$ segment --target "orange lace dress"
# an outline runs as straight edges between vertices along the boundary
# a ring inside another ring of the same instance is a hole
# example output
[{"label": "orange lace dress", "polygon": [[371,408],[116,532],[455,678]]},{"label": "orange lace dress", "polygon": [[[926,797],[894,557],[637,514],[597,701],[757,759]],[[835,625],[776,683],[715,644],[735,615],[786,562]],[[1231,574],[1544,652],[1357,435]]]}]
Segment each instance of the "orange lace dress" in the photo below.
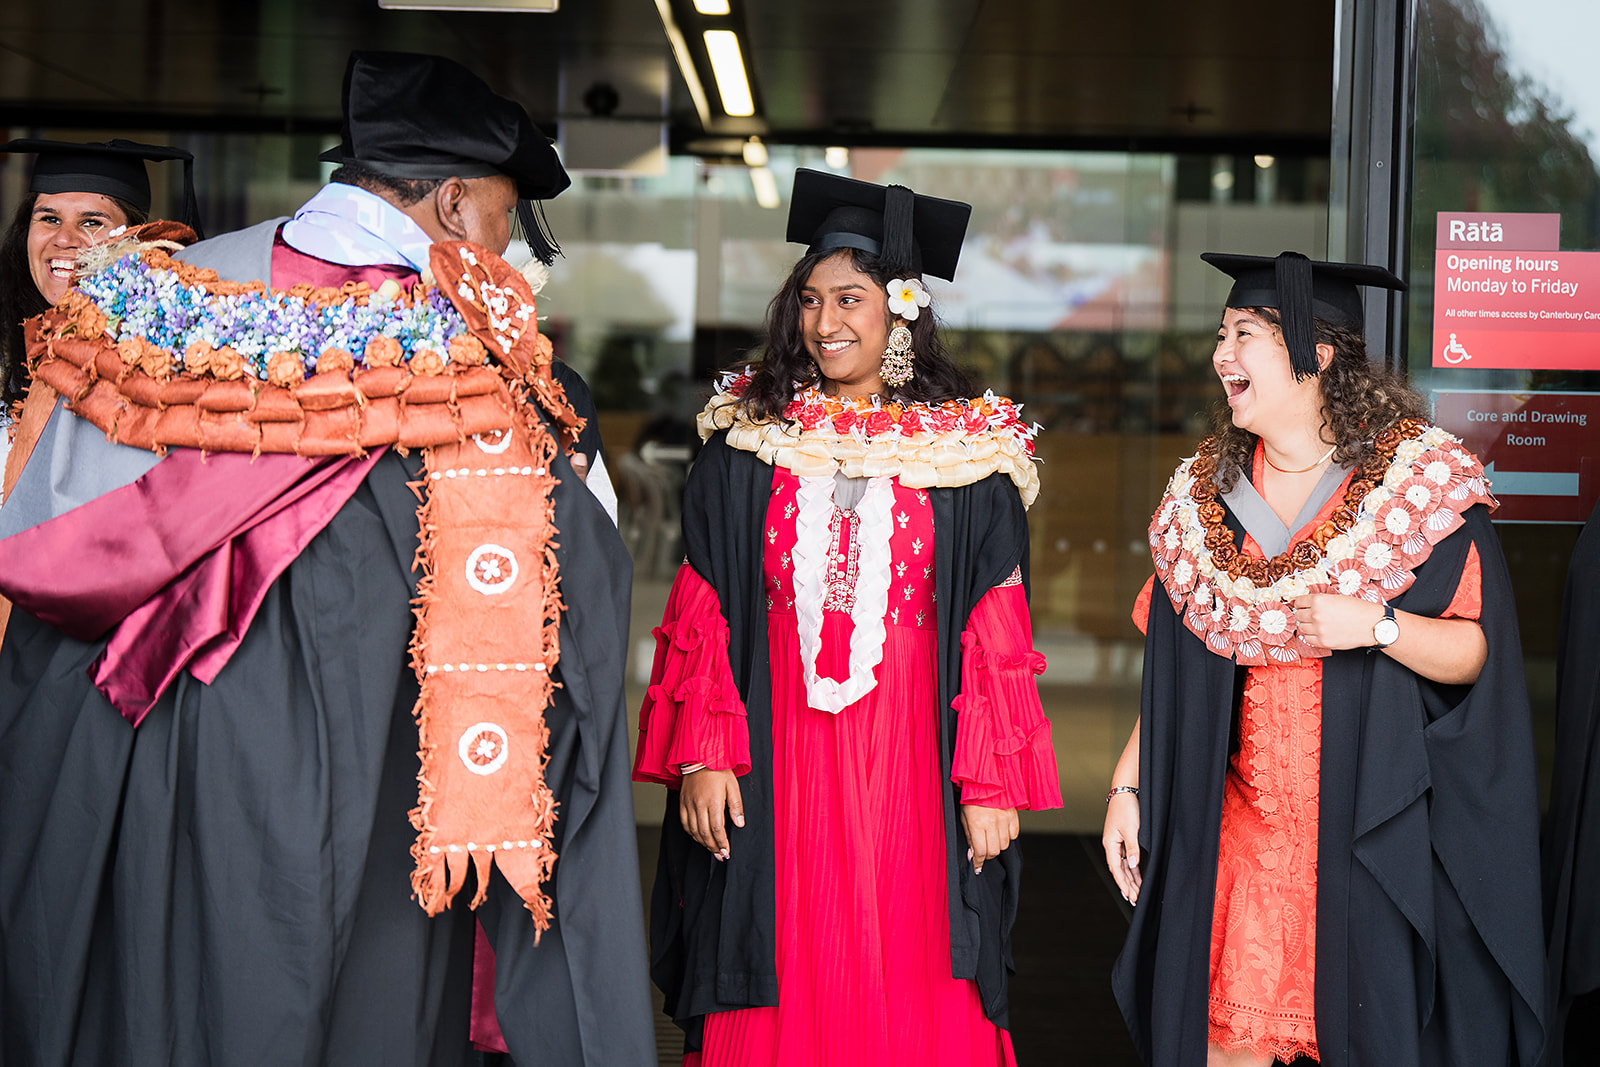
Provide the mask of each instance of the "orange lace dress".
[{"label": "orange lace dress", "polygon": [[[1318,818],[1321,735],[1322,660],[1248,667],[1239,712],[1239,750],[1232,756],[1225,780],[1210,955],[1209,1041],[1222,1049],[1274,1057],[1286,1063],[1302,1055],[1318,1060],[1314,1007]],[[1481,611],[1481,573],[1475,547],[1469,552],[1455,596],[1444,616],[1477,619]],[[1298,542],[1343,502],[1347,480],[1318,514],[1290,539]],[[1136,603],[1135,621],[1146,621],[1153,578]],[[1246,534],[1241,550],[1253,558],[1265,558],[1255,540]],[[1259,450],[1254,481],[1261,482]]]}]

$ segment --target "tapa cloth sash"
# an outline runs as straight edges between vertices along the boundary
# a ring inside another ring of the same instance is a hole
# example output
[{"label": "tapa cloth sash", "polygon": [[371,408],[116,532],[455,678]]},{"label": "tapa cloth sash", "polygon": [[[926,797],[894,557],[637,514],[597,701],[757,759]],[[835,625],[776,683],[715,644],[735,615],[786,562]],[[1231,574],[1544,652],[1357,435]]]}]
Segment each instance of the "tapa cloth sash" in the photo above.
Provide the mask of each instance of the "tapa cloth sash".
[{"label": "tapa cloth sash", "polygon": [[[533,293],[525,279],[495,254],[463,242],[434,244],[429,266],[490,365],[433,360],[364,368],[343,351],[304,383],[212,378],[207,373],[173,372],[176,361],[128,361],[103,312],[80,293],[52,311],[31,332],[30,360],[42,380],[48,366],[70,407],[116,439],[131,408],[147,408],[154,416],[128,422],[141,429],[145,447],[162,447],[148,431],[172,406],[163,401],[187,399],[210,450],[255,452],[297,451],[367,458],[367,450],[390,444],[426,445],[417,564],[422,570],[412,654],[421,689],[417,705],[421,760],[413,888],[430,915],[446,908],[463,883],[469,861],[478,870],[480,903],[490,864],[496,864],[526,902],[540,931],[548,927],[550,902],[540,888],[556,857],[550,846],[556,805],[543,777],[548,734],[543,718],[557,658],[561,602],[554,555],[550,463],[558,446],[572,444],[581,425],[550,372],[551,346],[537,331]],[[386,371],[384,391],[395,401],[379,423],[364,418],[367,394],[353,384],[364,371]],[[215,286],[223,293],[264,292],[265,286],[221,282],[214,272],[171,263],[186,285]],[[195,402],[220,383],[238,396],[226,409]],[[10,592],[22,562],[0,563],[0,592]],[[367,285],[353,284],[343,290],[349,300],[365,302],[372,294]],[[335,424],[322,417],[336,408],[347,414]],[[327,429],[307,435],[318,418]],[[142,338],[145,356],[156,345]]]}]

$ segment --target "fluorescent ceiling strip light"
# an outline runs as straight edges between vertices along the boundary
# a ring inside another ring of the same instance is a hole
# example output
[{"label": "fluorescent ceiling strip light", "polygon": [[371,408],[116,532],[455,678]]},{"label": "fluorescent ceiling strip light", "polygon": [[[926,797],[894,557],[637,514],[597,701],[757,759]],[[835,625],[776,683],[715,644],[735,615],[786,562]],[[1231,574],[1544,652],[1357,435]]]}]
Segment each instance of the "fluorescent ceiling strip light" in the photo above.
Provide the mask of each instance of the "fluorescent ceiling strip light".
[{"label": "fluorescent ceiling strip light", "polygon": [[730,14],[730,7],[729,0],[694,0],[694,8],[700,15],[715,16],[723,16]]},{"label": "fluorescent ceiling strip light", "polygon": [[686,40],[676,23],[670,8],[670,0],[654,0],[677,64],[688,88],[702,126],[709,124],[711,120],[708,98],[698,74]]},{"label": "fluorescent ceiling strip light", "polygon": [[381,9],[398,10],[553,13],[559,9],[559,0],[379,0],[378,5]]},{"label": "fluorescent ceiling strip light", "polygon": [[750,178],[757,202],[764,209],[775,209],[781,206],[782,202],[775,177],[768,167],[754,167],[749,169]]},{"label": "fluorescent ceiling strip light", "polygon": [[741,53],[737,34],[729,30],[706,30],[704,40],[725,114],[734,117],[748,117],[754,115],[754,102]]}]

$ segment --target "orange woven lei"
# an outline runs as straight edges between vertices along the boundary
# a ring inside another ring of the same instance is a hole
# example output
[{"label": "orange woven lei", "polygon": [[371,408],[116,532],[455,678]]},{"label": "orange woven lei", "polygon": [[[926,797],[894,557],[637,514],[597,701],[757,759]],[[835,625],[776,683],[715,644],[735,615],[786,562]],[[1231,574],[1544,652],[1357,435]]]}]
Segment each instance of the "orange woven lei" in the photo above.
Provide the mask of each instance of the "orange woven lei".
[{"label": "orange woven lei", "polygon": [[1462,513],[1477,502],[1496,507],[1480,462],[1448,431],[1409,420],[1377,438],[1377,455],[1358,471],[1333,518],[1271,560],[1253,560],[1238,551],[1215,486],[1215,441],[1203,440],[1197,455],[1180,463],[1152,520],[1148,538],[1157,575],[1188,629],[1204,640],[1211,651],[1248,666],[1328,656],[1329,652],[1298,637],[1291,601],[1307,593],[1332,592],[1380,602],[1406,591],[1436,544],[1462,525]]},{"label": "orange woven lei", "polygon": [[[419,783],[412,883],[417,900],[430,915],[447,908],[473,866],[478,879],[474,907],[483,900],[491,866],[498,866],[532,911],[537,932],[548,928],[551,903],[541,888],[557,857],[550,846],[557,805],[544,779],[548,733],[543,714],[552,693],[562,603],[555,560],[551,462],[562,445],[573,445],[583,425],[551,373],[551,343],[538,333],[534,295],[527,281],[497,255],[461,241],[433,245],[430,269],[470,331],[451,340],[449,365],[427,359],[396,366],[381,343],[358,370],[347,352],[325,351],[304,381],[289,370],[262,381],[245,377],[223,349],[181,361],[140,337],[107,337],[103,312],[77,291],[28,327],[29,357],[41,380],[63,393],[72,409],[121,443],[143,448],[196,447],[217,451],[358,454],[376,446],[425,447],[416,564],[424,573],[413,608],[417,619],[410,650],[418,680]],[[229,294],[263,289],[226,281],[147,248],[140,251],[210,293]],[[363,302],[372,295],[364,284],[314,294]]]}]

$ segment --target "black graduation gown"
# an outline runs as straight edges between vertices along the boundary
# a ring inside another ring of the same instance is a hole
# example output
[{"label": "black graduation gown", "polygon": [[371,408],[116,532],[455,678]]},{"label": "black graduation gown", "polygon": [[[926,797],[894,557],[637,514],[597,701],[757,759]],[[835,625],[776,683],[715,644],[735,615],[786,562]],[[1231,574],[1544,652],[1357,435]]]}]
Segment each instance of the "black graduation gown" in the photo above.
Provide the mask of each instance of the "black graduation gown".
[{"label": "black graduation gown", "polygon": [[[21,1067],[292,1064],[449,1065],[467,1063],[474,927],[466,896],[431,920],[411,897],[411,810],[417,798],[416,680],[409,660],[418,502],[410,487],[421,461],[390,453],[270,589],[237,652],[209,686],[183,673],[135,730],[93,688],[85,672],[105,643],[82,643],[15,611],[0,653],[0,1063]],[[603,509],[560,454],[553,463],[558,567],[565,602],[546,776],[558,800],[553,924],[536,948],[531,915],[498,873],[478,914],[496,952],[498,1018],[518,1062],[640,1067],[654,1064],[623,687],[632,563]]]},{"label": "black graduation gown", "polygon": [[[677,793],[669,790],[651,912],[652,976],[666,995],[666,1010],[689,1034],[690,1048],[696,1048],[706,1012],[777,1004],[770,688],[762,566],[763,527],[775,469],[750,453],[730,448],[720,432],[701,451],[687,481],[683,523],[689,564],[716,590],[731,632],[730,665],[747,710],[752,771],[740,780],[746,827],[729,827],[732,859],[718,863],[686,834],[676,816]],[[1013,970],[1009,936],[1016,912],[1022,856],[1016,842],[974,876],[958,815],[958,788],[949,780],[956,739],[956,716],[950,704],[960,691],[961,634],[977,601],[1020,565],[1027,580],[1027,519],[1016,488],[1006,475],[994,475],[968,487],[931,489],[938,612],[938,654],[941,752],[953,977],[976,980],[986,1016],[1003,1027],[1008,1025],[1007,980]]]},{"label": "black graduation gown", "polygon": [[[1483,505],[1468,509],[1463,527],[1437,545],[1396,608],[1437,617],[1454,597],[1469,545],[1476,544],[1481,562],[1487,660],[1474,686],[1428,683],[1378,651],[1338,651],[1324,661],[1316,935],[1315,1013],[1321,1063],[1335,1067],[1534,1063],[1543,1042],[1544,999],[1538,907],[1538,792],[1519,637],[1504,558]],[[1210,941],[1224,775],[1234,732],[1241,668],[1211,652],[1188,630],[1159,586],[1151,599],[1141,703],[1140,844],[1145,853],[1143,884],[1126,944],[1113,970],[1114,990],[1141,1057],[1152,1067],[1199,1067],[1206,1062]]]},{"label": "black graduation gown", "polygon": [[1554,1009],[1550,1046],[1544,1062],[1550,1065],[1588,1063],[1600,1054],[1600,1030],[1592,1019],[1573,1019],[1582,1032],[1566,1033],[1565,1024],[1574,999],[1600,991],[1600,904],[1594,889],[1600,882],[1600,790],[1591,778],[1600,763],[1600,579],[1600,508],[1598,504],[1575,545],[1564,595],[1558,665],[1558,706],[1555,755],[1544,847],[1545,908],[1548,942],[1550,991]]}]

